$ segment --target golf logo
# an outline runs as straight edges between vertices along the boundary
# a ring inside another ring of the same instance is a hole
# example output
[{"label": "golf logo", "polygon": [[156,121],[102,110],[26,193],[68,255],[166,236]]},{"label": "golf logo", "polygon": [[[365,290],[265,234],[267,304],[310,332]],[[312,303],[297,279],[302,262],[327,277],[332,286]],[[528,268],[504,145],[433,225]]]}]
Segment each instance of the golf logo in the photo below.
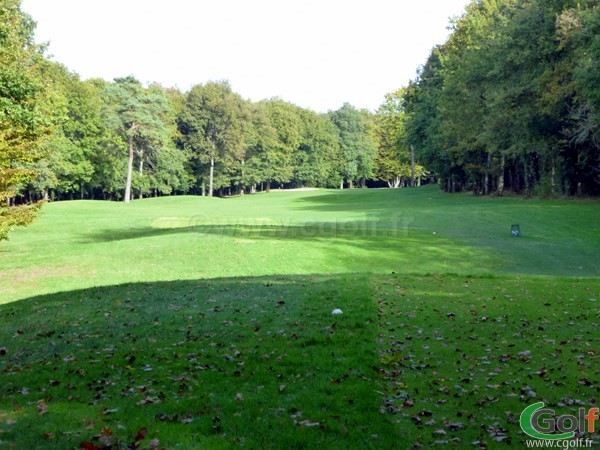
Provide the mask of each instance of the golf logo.
[{"label": "golf logo", "polygon": [[556,413],[553,409],[545,408],[544,402],[538,402],[529,406],[521,413],[520,420],[521,429],[529,436],[538,439],[549,440],[566,440],[573,439],[577,433],[595,433],[595,423],[599,418],[599,407],[593,407],[586,411],[586,408],[579,408],[577,416],[566,414],[556,417]]}]

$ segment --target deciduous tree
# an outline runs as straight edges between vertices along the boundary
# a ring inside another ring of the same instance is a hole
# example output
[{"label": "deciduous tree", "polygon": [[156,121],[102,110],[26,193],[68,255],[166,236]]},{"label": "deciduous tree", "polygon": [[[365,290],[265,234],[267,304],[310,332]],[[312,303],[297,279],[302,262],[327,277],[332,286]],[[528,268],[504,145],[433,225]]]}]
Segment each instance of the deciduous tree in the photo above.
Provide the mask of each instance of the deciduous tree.
[{"label": "deciduous tree", "polygon": [[20,10],[20,0],[0,0],[0,206],[0,239],[6,239],[11,228],[17,225],[26,225],[32,221],[39,206],[10,207],[11,200],[23,185],[35,178],[36,173],[32,165],[43,156],[41,143],[52,131],[62,116],[62,99],[53,85],[52,79],[45,79],[44,72],[47,62],[44,58],[43,49],[33,43],[34,21]]},{"label": "deciduous tree", "polygon": [[144,89],[140,82],[131,77],[118,78],[104,90],[103,95],[106,101],[104,113],[108,126],[115,130],[127,141],[128,147],[127,174],[125,189],[124,200],[127,204],[131,199],[132,191],[133,166],[136,148],[138,152],[141,166],[143,167],[144,150],[158,146],[165,145],[169,137],[168,127],[165,122],[168,116],[169,106],[167,99],[163,91],[159,89]]}]

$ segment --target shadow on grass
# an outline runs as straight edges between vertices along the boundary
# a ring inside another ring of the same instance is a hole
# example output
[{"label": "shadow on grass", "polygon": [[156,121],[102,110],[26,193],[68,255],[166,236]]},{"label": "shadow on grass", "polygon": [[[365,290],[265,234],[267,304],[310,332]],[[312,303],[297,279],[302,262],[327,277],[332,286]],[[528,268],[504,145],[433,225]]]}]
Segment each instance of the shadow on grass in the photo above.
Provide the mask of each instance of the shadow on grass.
[{"label": "shadow on grass", "polygon": [[[379,413],[381,396],[375,394],[381,382],[372,367],[376,364],[377,305],[367,274],[335,276],[291,276],[143,283],[86,289],[38,297],[0,306],[0,420],[8,422],[1,439],[20,448],[37,448],[41,441],[45,448],[76,448],[86,441],[114,445],[131,442],[143,427],[166,448],[232,447],[242,444],[255,448],[368,448],[373,442],[390,449],[400,435],[391,422]],[[343,316],[331,316],[334,307],[344,310]]]},{"label": "shadow on grass", "polygon": [[340,211],[368,211],[381,210],[392,211],[393,207],[392,202],[397,199],[400,191],[376,189],[376,190],[355,189],[342,191],[336,190],[326,191],[326,193],[318,195],[303,196],[294,201],[299,209],[323,212]]},{"label": "shadow on grass", "polygon": [[[440,445],[440,435],[475,448],[521,448],[525,437],[514,418],[538,396],[574,415],[578,406],[597,404],[594,374],[597,312],[594,308],[599,280],[505,279],[440,276],[414,277],[354,273],[339,275],[273,276],[124,284],[40,296],[0,306],[0,405],[1,443],[8,448],[81,448],[83,442],[91,442],[99,448],[129,448],[142,429],[146,437],[138,448],[150,448],[150,439],[159,439],[161,448],[389,448],[428,448]],[[341,308],[343,315],[331,315],[333,308]]]},{"label": "shadow on grass", "polygon": [[[382,269],[410,273],[484,273],[499,265],[492,252],[460,243],[441,236],[410,228],[410,222],[384,222],[372,221],[314,222],[301,225],[283,224],[238,223],[232,224],[194,224],[192,219],[191,223],[163,224],[164,227],[145,227],[125,229],[111,229],[84,236],[87,242],[110,242],[170,236],[200,235],[225,237],[236,243],[273,242],[293,246],[294,255],[288,255],[285,245],[278,246],[278,258],[299,258],[297,245],[321,249],[326,271],[343,268],[347,272]],[[261,248],[251,248],[237,251],[261,253]]]},{"label": "shadow on grass", "polygon": [[440,204],[454,203],[455,200],[459,200],[459,196],[442,195],[438,185],[427,185],[416,188],[408,188],[390,189],[386,188],[370,189],[321,190],[318,194],[303,196],[294,201],[307,210],[313,209],[318,211],[343,210],[367,210],[378,209],[393,210],[400,203],[418,206],[422,206],[424,200],[429,203]]}]

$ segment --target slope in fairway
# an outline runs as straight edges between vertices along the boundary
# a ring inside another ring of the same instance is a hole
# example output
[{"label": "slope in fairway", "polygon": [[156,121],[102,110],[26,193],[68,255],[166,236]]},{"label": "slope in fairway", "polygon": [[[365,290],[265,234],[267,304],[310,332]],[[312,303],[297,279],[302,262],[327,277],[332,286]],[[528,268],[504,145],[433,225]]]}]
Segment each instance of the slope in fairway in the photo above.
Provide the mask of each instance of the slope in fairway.
[{"label": "slope in fairway", "polygon": [[[15,231],[9,242],[0,244],[0,303],[38,294],[128,282],[287,274],[372,272],[377,273],[453,273],[473,275],[512,274],[590,277],[600,274],[600,225],[597,202],[548,201],[478,198],[468,195],[442,195],[433,186],[416,190],[378,190],[275,192],[269,194],[224,199],[193,197],[180,197],[149,199],[130,204],[84,201],[53,203],[45,206],[43,215],[29,228]],[[520,224],[523,231],[522,238],[511,238],[510,227],[514,222]]]}]

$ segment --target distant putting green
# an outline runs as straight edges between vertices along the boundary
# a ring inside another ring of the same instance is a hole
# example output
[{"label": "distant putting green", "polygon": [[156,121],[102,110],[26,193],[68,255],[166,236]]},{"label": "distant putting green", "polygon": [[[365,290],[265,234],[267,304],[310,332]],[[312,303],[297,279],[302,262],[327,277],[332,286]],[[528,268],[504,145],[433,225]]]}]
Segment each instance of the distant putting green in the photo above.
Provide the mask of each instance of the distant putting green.
[{"label": "distant putting green", "polygon": [[[577,414],[577,408],[597,406],[599,364],[597,356],[600,279],[600,203],[593,201],[550,201],[440,194],[433,186],[411,190],[371,190],[278,192],[226,199],[179,197],[142,200],[129,204],[79,201],[46,204],[43,215],[29,228],[14,231],[9,242],[0,244],[0,448],[181,448],[333,448],[523,448],[526,437],[518,425],[519,413],[538,400],[562,413]],[[520,224],[522,237],[511,237],[511,224]],[[598,442],[598,433],[585,436]],[[344,314],[331,315],[339,307]]]}]

